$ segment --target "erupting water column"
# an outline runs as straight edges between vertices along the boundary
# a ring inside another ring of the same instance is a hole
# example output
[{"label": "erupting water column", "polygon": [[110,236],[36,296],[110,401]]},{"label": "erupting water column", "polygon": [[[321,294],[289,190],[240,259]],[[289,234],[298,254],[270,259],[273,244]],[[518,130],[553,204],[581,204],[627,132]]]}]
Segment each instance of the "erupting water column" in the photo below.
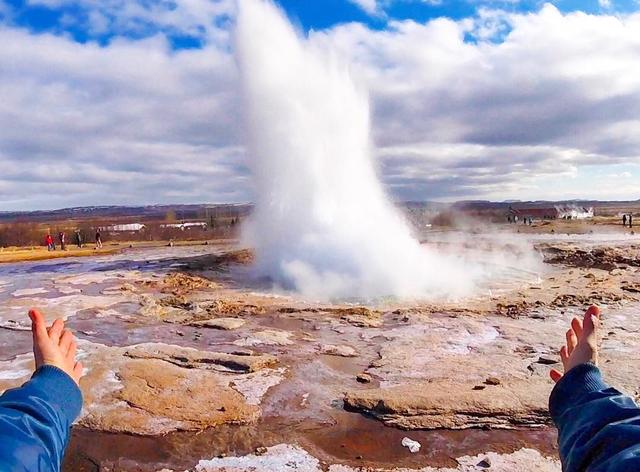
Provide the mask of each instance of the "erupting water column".
[{"label": "erupting water column", "polygon": [[250,243],[256,248],[257,269],[279,284],[315,298],[374,298],[391,295],[402,297],[427,297],[464,294],[473,287],[473,275],[459,261],[425,249],[412,237],[409,227],[387,198],[377,177],[371,158],[368,94],[353,81],[345,64],[331,51],[317,47],[296,32],[283,13],[268,0],[239,0],[236,47],[244,94],[249,141],[247,149],[255,181],[256,195],[255,212],[246,232]]}]

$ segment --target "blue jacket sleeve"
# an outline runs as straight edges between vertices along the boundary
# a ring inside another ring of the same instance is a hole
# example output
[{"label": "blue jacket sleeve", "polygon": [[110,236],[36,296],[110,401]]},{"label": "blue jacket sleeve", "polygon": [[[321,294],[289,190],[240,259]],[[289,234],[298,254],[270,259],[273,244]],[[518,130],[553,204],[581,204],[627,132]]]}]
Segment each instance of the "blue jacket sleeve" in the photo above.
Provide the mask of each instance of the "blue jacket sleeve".
[{"label": "blue jacket sleeve", "polygon": [[79,414],[82,406],[82,396],[80,390],[75,383],[64,371],[52,366],[43,366],[35,372],[31,379],[21,387],[6,391],[0,398],[0,470],[22,472],[59,472],[69,437],[70,427]]},{"label": "blue jacket sleeve", "polygon": [[569,371],[556,385],[551,395],[549,404],[551,416],[559,431],[559,449],[564,472],[607,472],[640,471],[640,410],[632,399],[605,384],[597,367],[591,364],[583,364]]}]

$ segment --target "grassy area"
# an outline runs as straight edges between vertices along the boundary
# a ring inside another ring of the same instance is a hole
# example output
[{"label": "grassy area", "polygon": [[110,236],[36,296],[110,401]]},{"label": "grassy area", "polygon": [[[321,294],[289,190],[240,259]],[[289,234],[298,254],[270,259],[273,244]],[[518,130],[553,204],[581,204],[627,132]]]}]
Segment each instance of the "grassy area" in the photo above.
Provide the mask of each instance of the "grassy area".
[{"label": "grassy area", "polygon": [[[44,246],[0,248],[0,263],[8,263],[34,261],[68,257],[84,257],[113,254],[126,249],[132,248],[163,247],[168,245],[170,241],[133,241],[131,242],[115,242],[105,243],[103,249],[95,249],[93,244],[87,244],[81,249],[76,246],[68,246],[66,251],[57,250],[55,251],[49,251]],[[228,244],[238,241],[233,239],[217,239],[215,240],[179,241],[171,242],[175,246],[185,246],[209,244]]]},{"label": "grassy area", "polygon": [[92,246],[86,246],[82,248],[72,247],[65,251],[58,250],[54,251],[48,251],[46,247],[0,248],[0,263],[18,262],[25,261],[33,261],[69,257],[78,257],[100,255],[111,254],[120,250],[122,246],[114,247],[105,247],[97,250]]}]

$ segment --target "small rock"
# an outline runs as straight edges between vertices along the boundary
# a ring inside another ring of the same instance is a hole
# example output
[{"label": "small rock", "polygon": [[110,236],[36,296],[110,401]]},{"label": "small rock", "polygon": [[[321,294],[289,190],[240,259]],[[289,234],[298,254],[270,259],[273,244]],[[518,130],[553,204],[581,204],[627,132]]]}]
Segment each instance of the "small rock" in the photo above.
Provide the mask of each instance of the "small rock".
[{"label": "small rock", "polygon": [[477,385],[473,387],[473,390],[483,390],[487,387],[483,385]]},{"label": "small rock", "polygon": [[190,323],[190,326],[223,330],[232,330],[237,329],[241,327],[245,324],[244,320],[236,318],[223,318],[225,317],[199,321]]},{"label": "small rock", "polygon": [[537,363],[544,365],[553,365],[558,363],[558,361],[554,359],[549,358],[544,356],[540,356],[538,360],[537,359]]},{"label": "small rock", "polygon": [[490,377],[486,379],[484,383],[487,385],[491,385],[493,386],[500,385],[501,383],[500,379],[499,379],[495,377]]},{"label": "small rock", "polygon": [[415,453],[419,451],[421,447],[420,443],[411,439],[405,436],[402,440],[402,446],[407,447],[410,451],[411,453]]},{"label": "small rock", "polygon": [[266,447],[262,446],[258,447],[257,447],[255,451],[255,455],[260,456],[261,456],[267,453],[268,451]]},{"label": "small rock", "polygon": [[362,383],[371,383],[373,379],[370,374],[362,373],[360,375],[359,373],[356,377],[357,382]]},{"label": "small rock", "polygon": [[320,345],[320,351],[322,354],[335,356],[346,357],[357,357],[357,351],[352,347],[344,345],[330,345]]},{"label": "small rock", "polygon": [[480,461],[477,465],[477,467],[484,468],[490,468],[491,466],[491,462],[489,457],[485,457],[484,459]]}]

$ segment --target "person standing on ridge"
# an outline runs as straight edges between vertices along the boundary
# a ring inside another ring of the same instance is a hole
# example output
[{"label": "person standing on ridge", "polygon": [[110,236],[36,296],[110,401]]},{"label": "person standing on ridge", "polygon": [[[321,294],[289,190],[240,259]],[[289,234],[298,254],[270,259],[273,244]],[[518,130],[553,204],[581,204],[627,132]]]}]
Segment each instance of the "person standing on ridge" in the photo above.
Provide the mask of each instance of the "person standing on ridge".
[{"label": "person standing on ridge", "polygon": [[96,232],[95,239],[96,245],[96,249],[100,249],[103,247],[101,239],[101,234],[99,230],[97,231]]},{"label": "person standing on ridge", "polygon": [[82,235],[79,229],[78,228],[75,232],[75,242],[78,248],[82,248],[83,241],[82,236]]},{"label": "person standing on ridge", "polygon": [[54,250],[54,242],[52,237],[51,234],[48,233],[45,238],[45,243],[49,252]]},{"label": "person standing on ridge", "polygon": [[627,216],[625,213],[622,218],[623,226],[624,227],[626,227],[627,220]]},{"label": "person standing on ridge", "polygon": [[65,233],[62,231],[60,231],[58,235],[59,240],[60,244],[61,250],[64,251],[66,250]]}]

